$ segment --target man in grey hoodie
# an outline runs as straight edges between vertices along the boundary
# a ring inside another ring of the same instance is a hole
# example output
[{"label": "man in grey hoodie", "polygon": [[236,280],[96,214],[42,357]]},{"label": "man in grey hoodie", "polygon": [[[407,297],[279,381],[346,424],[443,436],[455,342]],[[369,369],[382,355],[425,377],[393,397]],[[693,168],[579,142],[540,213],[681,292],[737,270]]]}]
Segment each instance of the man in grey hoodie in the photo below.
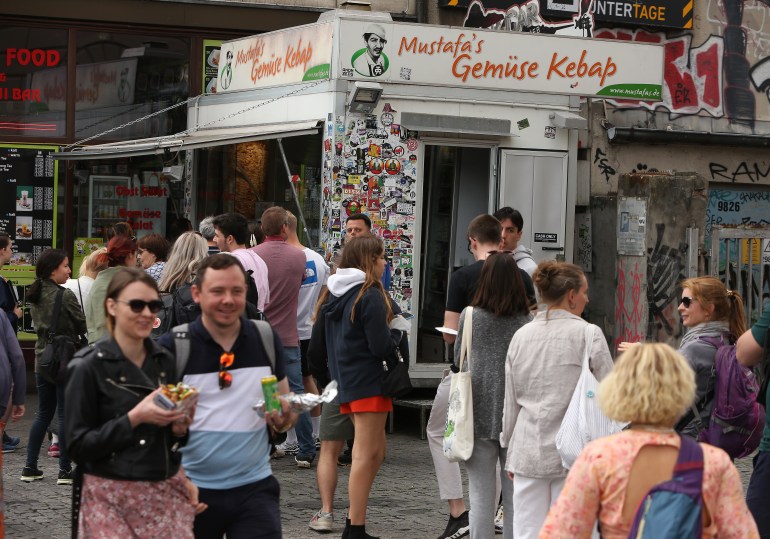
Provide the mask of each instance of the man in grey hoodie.
[{"label": "man in grey hoodie", "polygon": [[523,218],[520,212],[508,206],[497,209],[493,216],[501,223],[502,227],[503,249],[512,251],[515,260],[519,268],[527,272],[531,278],[537,266],[537,262],[532,258],[532,251],[523,245],[519,245],[523,231]]}]

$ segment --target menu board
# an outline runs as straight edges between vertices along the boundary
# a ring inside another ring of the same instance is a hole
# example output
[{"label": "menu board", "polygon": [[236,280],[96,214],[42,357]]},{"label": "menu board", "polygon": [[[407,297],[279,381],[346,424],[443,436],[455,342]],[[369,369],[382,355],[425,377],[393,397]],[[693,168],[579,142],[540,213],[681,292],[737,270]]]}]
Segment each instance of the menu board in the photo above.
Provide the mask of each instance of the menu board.
[{"label": "menu board", "polygon": [[219,65],[220,51],[222,40],[203,40],[203,93],[216,93],[217,89],[217,80]]},{"label": "menu board", "polygon": [[58,163],[53,158],[54,152],[58,151],[58,147],[50,146],[21,144],[17,145],[0,144],[0,229],[11,236],[13,244],[13,254],[10,264],[0,268],[0,274],[14,285],[24,313],[19,328],[19,338],[23,340],[35,337],[25,298],[26,287],[35,279],[35,262],[42,251],[53,246],[56,232],[57,177]]}]

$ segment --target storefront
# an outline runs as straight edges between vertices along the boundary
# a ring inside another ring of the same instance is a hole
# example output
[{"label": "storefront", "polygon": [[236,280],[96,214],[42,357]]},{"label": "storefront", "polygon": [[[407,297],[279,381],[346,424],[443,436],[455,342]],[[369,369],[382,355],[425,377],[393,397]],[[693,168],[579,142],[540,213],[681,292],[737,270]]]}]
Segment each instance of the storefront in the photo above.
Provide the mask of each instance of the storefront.
[{"label": "storefront", "polygon": [[255,219],[267,205],[280,204],[297,213],[294,190],[307,226],[303,233],[305,243],[322,251],[329,260],[339,248],[347,216],[361,211],[371,216],[374,232],[383,238],[393,271],[392,295],[404,310],[414,313],[412,337],[413,377],[418,383],[434,384],[444,367],[444,345],[435,327],[442,325],[447,283],[453,270],[472,262],[465,233],[469,220],[505,204],[521,210],[525,220],[523,243],[532,249],[537,260],[559,257],[573,260],[578,134],[585,122],[579,114],[582,96],[634,96],[660,100],[663,54],[660,46],[395,23],[384,13],[336,12],[323,13],[318,23],[224,43],[219,56],[218,94],[200,98],[188,106],[187,131],[163,137],[74,149],[56,157],[76,160],[186,155],[183,181],[186,207],[194,223],[206,215],[235,210]]}]

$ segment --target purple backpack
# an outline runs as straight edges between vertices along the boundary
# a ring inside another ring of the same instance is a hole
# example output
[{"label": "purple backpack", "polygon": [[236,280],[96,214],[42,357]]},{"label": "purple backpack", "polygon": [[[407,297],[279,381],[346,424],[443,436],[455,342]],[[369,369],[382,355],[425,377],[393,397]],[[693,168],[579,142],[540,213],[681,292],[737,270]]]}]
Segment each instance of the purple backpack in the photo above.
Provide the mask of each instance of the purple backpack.
[{"label": "purple backpack", "polygon": [[765,414],[764,407],[757,402],[759,385],[752,370],[739,364],[736,358],[735,344],[730,344],[726,337],[701,337],[702,340],[717,348],[714,371],[715,379],[714,399],[709,423],[699,434],[699,440],[723,449],[732,459],[745,457],[757,448],[761,440],[764,426]]},{"label": "purple backpack", "polygon": [[628,539],[700,539],[702,535],[702,511],[703,507],[702,486],[704,462],[702,449],[698,443],[685,436],[680,436],[681,444],[675,468],[671,479],[654,486],[642,500],[636,511]]}]

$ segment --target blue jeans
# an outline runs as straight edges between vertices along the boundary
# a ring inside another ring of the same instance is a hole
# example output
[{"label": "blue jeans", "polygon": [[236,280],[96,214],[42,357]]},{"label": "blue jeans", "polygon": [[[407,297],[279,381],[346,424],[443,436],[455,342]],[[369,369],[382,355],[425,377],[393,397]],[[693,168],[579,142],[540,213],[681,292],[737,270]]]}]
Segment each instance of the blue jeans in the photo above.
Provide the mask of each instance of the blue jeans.
[{"label": "blue jeans", "polygon": [[[284,352],[286,375],[289,382],[290,390],[296,394],[300,394],[304,393],[304,388],[301,367],[301,356],[299,347],[284,347]],[[299,449],[298,454],[304,457],[314,457],[316,453],[315,445],[312,434],[312,424],[309,413],[305,412],[300,415],[295,426],[295,431],[297,436]]]},{"label": "blue jeans", "polygon": [[49,382],[35,372],[35,377],[38,394],[38,409],[29,434],[26,463],[26,467],[37,468],[40,450],[49,425],[54,418],[54,414],[58,412],[58,425],[60,454],[59,461],[59,469],[68,471],[72,468],[66,449],[64,423],[64,400],[65,388]]}]

